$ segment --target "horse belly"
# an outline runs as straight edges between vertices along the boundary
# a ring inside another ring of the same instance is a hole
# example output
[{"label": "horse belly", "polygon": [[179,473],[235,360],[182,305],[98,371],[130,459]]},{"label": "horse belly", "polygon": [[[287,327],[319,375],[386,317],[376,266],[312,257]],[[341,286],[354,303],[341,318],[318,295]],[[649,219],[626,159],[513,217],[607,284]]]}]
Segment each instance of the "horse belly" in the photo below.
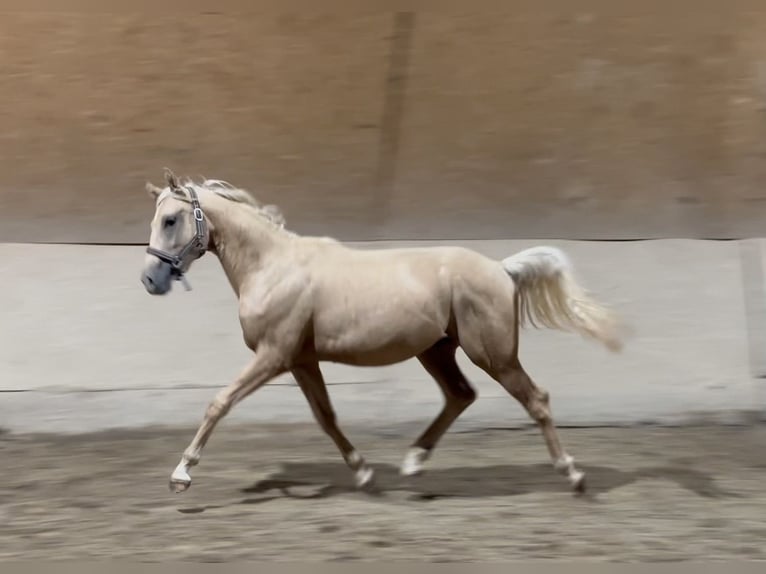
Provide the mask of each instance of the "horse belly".
[{"label": "horse belly", "polygon": [[404,361],[424,351],[445,335],[447,317],[433,305],[390,305],[382,304],[372,309],[346,309],[347,313],[334,316],[318,317],[314,327],[315,347],[320,359],[360,366],[380,366]]}]

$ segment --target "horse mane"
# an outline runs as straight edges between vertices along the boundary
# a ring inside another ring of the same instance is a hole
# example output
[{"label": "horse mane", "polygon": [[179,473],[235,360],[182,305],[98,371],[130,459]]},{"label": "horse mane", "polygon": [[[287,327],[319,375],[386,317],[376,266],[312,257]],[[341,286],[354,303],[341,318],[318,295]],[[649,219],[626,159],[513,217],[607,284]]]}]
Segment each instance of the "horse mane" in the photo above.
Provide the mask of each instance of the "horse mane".
[{"label": "horse mane", "polygon": [[274,205],[265,205],[258,201],[251,193],[244,189],[235,186],[223,180],[215,179],[204,179],[200,184],[190,178],[186,178],[179,182],[179,187],[189,199],[187,190],[190,188],[194,189],[199,195],[210,193],[237,204],[245,205],[254,209],[258,214],[277,227],[283,228],[285,224],[285,219],[280,209]]}]

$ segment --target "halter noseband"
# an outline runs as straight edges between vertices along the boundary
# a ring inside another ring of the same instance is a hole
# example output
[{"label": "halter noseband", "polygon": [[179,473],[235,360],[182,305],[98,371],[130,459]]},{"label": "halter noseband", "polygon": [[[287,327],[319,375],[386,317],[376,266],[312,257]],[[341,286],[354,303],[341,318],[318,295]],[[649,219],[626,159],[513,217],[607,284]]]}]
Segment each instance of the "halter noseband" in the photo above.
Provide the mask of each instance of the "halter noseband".
[{"label": "halter noseband", "polygon": [[146,252],[152,255],[171,266],[171,274],[174,279],[182,282],[187,291],[192,289],[185,277],[183,270],[184,266],[203,255],[206,251],[205,239],[206,235],[206,225],[204,213],[201,208],[199,200],[195,190],[191,187],[187,187],[190,197],[196,229],[194,237],[182,248],[180,252],[176,255],[148,246]]}]

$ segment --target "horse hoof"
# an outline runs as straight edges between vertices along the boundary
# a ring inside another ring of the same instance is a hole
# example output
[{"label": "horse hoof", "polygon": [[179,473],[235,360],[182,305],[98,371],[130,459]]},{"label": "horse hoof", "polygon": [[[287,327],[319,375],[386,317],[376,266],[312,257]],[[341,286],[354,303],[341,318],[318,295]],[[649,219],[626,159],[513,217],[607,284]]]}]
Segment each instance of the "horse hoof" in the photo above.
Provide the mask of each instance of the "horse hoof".
[{"label": "horse hoof", "polygon": [[400,468],[400,474],[405,477],[412,477],[422,475],[424,468],[424,464],[428,456],[428,451],[418,447],[413,447],[408,451]]},{"label": "horse hoof", "polygon": [[355,478],[356,486],[361,490],[369,490],[374,488],[374,473],[370,467],[366,467],[366,466],[356,471]]},{"label": "horse hoof", "polygon": [[573,490],[576,494],[580,495],[585,493],[587,489],[586,484],[585,473],[579,472],[574,476],[572,478],[572,486]]},{"label": "horse hoof", "polygon": [[191,481],[171,479],[169,482],[169,487],[170,491],[176,494],[182,493],[189,489],[191,485]]}]

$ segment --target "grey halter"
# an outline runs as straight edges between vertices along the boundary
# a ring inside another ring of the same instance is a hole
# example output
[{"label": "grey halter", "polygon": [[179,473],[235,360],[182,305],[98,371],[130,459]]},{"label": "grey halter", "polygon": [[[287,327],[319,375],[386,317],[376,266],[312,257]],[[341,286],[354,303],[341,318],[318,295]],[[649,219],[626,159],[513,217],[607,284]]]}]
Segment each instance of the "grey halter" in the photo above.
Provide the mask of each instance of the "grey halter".
[{"label": "grey halter", "polygon": [[198,197],[195,190],[191,187],[187,187],[190,196],[196,230],[195,235],[181,250],[177,255],[176,255],[148,246],[146,252],[152,255],[171,266],[171,274],[175,280],[181,281],[187,291],[191,290],[191,286],[186,279],[182,269],[196,259],[200,258],[206,251],[205,241],[207,228],[204,213],[201,208]]}]

